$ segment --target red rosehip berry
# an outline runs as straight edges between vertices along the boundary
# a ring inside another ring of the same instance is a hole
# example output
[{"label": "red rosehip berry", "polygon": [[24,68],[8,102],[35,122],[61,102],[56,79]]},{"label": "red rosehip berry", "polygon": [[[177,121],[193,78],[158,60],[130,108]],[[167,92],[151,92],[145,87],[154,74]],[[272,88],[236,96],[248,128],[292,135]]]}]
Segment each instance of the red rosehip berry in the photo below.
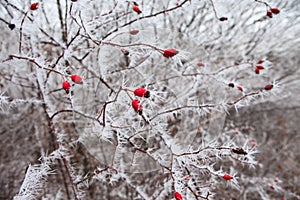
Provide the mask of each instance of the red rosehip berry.
[{"label": "red rosehip berry", "polygon": [[267,11],[266,16],[268,16],[270,18],[274,17],[273,16],[271,11]]},{"label": "red rosehip berry", "polygon": [[243,91],[243,87],[239,85],[238,87],[237,85],[237,88],[238,90]]},{"label": "red rosehip berry", "polygon": [[269,188],[273,190],[276,188],[272,185],[270,185]]},{"label": "red rosehip berry", "polygon": [[32,3],[30,7],[30,10],[37,10],[38,8],[38,3]]},{"label": "red rosehip berry", "polygon": [[226,17],[222,17],[218,19],[221,21],[227,21],[229,19]]},{"label": "red rosehip berry", "polygon": [[199,63],[198,61],[197,66],[202,67],[204,66],[204,63],[200,62]]},{"label": "red rosehip berry", "polygon": [[256,74],[259,74],[261,69],[262,70],[265,68],[261,65],[257,65],[255,71]]},{"label": "red rosehip berry", "polygon": [[143,107],[139,100],[138,99],[134,99],[133,101],[132,99],[132,106],[134,110],[140,114],[142,114],[142,111]]},{"label": "red rosehip berry", "polygon": [[267,90],[267,91],[272,89],[273,87],[273,85],[271,84],[267,84],[269,85],[266,85],[264,89]]},{"label": "red rosehip berry", "polygon": [[223,177],[223,179],[228,180],[226,181],[233,179],[233,177],[232,176],[228,174],[224,174]]},{"label": "red rosehip berry", "polygon": [[264,69],[266,69],[261,65],[257,65],[256,68],[257,69],[261,70]]},{"label": "red rosehip berry", "polygon": [[259,74],[260,73],[260,69],[256,68],[255,71],[256,74]]},{"label": "red rosehip berry", "polygon": [[138,88],[134,90],[134,93],[136,96],[148,98],[150,97],[150,92],[148,91],[144,88]]},{"label": "red rosehip berry", "polygon": [[63,81],[62,86],[62,87],[66,92],[68,94],[71,86],[69,82],[67,81]]},{"label": "red rosehip berry", "polygon": [[78,75],[71,75],[71,79],[74,83],[78,84],[82,84],[83,83],[82,78]]},{"label": "red rosehip berry", "polygon": [[258,64],[262,64],[264,61],[265,60],[260,60],[256,63]]},{"label": "red rosehip berry", "polygon": [[178,200],[182,200],[182,196],[179,192],[175,192],[174,195],[175,199]]},{"label": "red rosehip berry", "polygon": [[132,35],[135,35],[139,33],[139,30],[133,29],[135,30],[131,30],[129,33]]},{"label": "red rosehip berry", "polygon": [[280,12],[281,11],[277,8],[271,8],[271,10],[270,11],[274,14],[279,14]]},{"label": "red rosehip berry", "polygon": [[133,6],[133,11],[134,11],[139,14],[143,12],[140,10],[140,8],[136,5]]},{"label": "red rosehip berry", "polygon": [[164,57],[169,58],[174,56],[179,53],[178,52],[177,50],[173,48],[169,48],[169,49],[164,50],[163,55]]}]

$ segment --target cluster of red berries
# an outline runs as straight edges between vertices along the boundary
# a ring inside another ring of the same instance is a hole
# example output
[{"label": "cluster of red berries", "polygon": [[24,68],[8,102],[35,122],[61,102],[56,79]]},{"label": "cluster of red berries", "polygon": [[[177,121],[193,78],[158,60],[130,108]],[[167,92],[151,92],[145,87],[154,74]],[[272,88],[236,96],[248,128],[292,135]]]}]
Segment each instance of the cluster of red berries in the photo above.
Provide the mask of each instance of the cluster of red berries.
[{"label": "cluster of red berries", "polygon": [[[134,95],[138,97],[140,97],[149,98],[150,96],[150,91],[146,90],[145,88],[141,87],[142,88],[138,88],[133,91]],[[135,111],[141,115],[143,110],[143,106],[139,100],[137,99],[133,99],[132,102],[132,106]]]},{"label": "cluster of red berries", "polygon": [[[83,84],[83,82],[82,78],[78,75],[74,74],[75,75],[71,75],[71,78],[72,82],[76,83],[77,84]],[[64,82],[63,80],[62,87],[66,92],[68,94],[70,90],[71,86],[70,82],[67,80],[65,80]]]},{"label": "cluster of red berries", "polygon": [[264,65],[263,67],[264,60],[259,60],[257,63],[255,70],[255,73],[258,74],[259,74],[261,70],[265,69]]},{"label": "cluster of red berries", "polygon": [[[234,177],[229,174],[225,174],[221,177],[227,181],[230,181],[232,179],[234,179],[232,178]],[[183,199],[181,194],[180,193],[176,191],[174,194],[174,198],[177,200],[182,200]]]},{"label": "cluster of red berries", "polygon": [[277,8],[271,8],[271,9],[267,11],[266,16],[268,16],[270,18],[274,17],[273,16],[274,13],[276,15],[280,13],[280,10]]}]

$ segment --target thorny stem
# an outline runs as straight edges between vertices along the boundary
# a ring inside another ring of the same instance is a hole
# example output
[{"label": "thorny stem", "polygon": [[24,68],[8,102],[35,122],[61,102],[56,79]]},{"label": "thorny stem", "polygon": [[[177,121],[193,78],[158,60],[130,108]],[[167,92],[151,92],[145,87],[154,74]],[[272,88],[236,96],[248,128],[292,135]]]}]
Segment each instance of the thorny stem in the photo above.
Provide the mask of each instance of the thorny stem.
[{"label": "thorny stem", "polygon": [[106,34],[102,39],[104,39],[111,35],[113,33],[117,31],[118,31],[119,28],[122,28],[127,26],[139,20],[150,18],[163,14],[167,14],[166,13],[177,9],[181,7],[185,4],[191,0],[184,0],[183,2],[176,6],[165,10],[160,11],[156,13],[140,17],[123,24],[124,25],[121,25],[116,29]]},{"label": "thorny stem", "polygon": [[115,96],[116,97],[112,100],[104,103],[103,107],[102,108],[98,113],[98,116],[96,118],[98,121],[101,115],[102,113],[103,115],[103,119],[102,124],[104,128],[106,125],[106,121],[105,117],[106,109],[107,105],[112,103],[116,102],[119,94],[121,90],[121,88],[120,88]]},{"label": "thorny stem", "polygon": [[[53,121],[50,117],[49,115],[48,108],[45,103],[44,105],[43,103],[43,108],[48,124],[48,126],[50,130],[51,135],[51,139],[53,143],[53,147],[54,149],[58,149],[59,145],[57,141],[57,136],[55,128]],[[58,160],[58,162],[60,170],[63,180],[64,185],[66,192],[67,198],[70,199],[70,196],[67,182],[66,181],[65,174],[62,165],[61,160]],[[45,100],[44,95],[42,91],[41,86],[38,80],[37,79],[37,84],[40,92],[39,93],[42,99]]]},{"label": "thorny stem", "polygon": [[266,7],[271,8],[271,7],[267,2],[259,0],[253,0],[256,2],[261,3],[266,5]]},{"label": "thorny stem", "polygon": [[210,199],[208,198],[210,194],[208,191],[206,198],[205,196],[198,195],[189,185],[185,186],[187,187],[189,191],[193,194],[196,199],[200,198],[208,200]]},{"label": "thorny stem", "polygon": [[205,105],[190,105],[182,106],[167,110],[160,112],[156,114],[149,119],[150,121],[161,115],[172,112],[184,109],[193,108],[212,108],[216,107],[216,104],[207,104]]},{"label": "thorny stem", "polygon": [[72,176],[71,175],[70,165],[66,158],[64,157],[62,157],[63,163],[69,179],[72,185],[72,189],[74,194],[75,199],[78,200],[77,193],[77,187],[73,180]]},{"label": "thorny stem", "polygon": [[[28,13],[22,10],[16,6],[12,4],[6,0],[5,0],[6,4],[10,6],[16,10],[24,15],[26,15],[30,22],[33,22],[33,19],[29,16],[26,14]],[[43,29],[39,27],[37,28],[47,37],[52,41],[56,43],[56,45],[61,46],[59,42],[57,41],[51,36]]]},{"label": "thorny stem", "polygon": [[206,147],[193,152],[187,152],[180,154],[176,154],[178,155],[174,154],[175,155],[179,157],[182,156],[191,155],[198,154],[202,151],[209,149],[216,150],[229,150],[232,148],[228,147],[224,146],[226,147],[214,147],[208,146]]},{"label": "thorny stem", "polygon": [[80,112],[73,109],[63,109],[65,110],[61,110],[54,113],[50,118],[51,120],[56,116],[63,113],[68,113],[72,112],[70,113],[75,113],[80,115],[88,119],[90,119],[96,121],[101,125],[106,126],[97,119],[99,118],[95,118],[91,116],[89,116],[85,114]]},{"label": "thorny stem", "polygon": [[212,5],[213,11],[216,18],[219,19],[218,15],[217,14],[217,13],[213,0],[210,0],[210,1]]},{"label": "thorny stem", "polygon": [[41,65],[37,62],[36,61],[34,58],[27,57],[15,55],[9,55],[9,58],[6,59],[1,62],[6,62],[15,58],[18,59],[22,60],[26,60],[36,65],[38,68],[43,69],[45,70],[54,72],[60,75],[64,76],[64,74],[52,68],[45,67]]},{"label": "thorny stem", "polygon": [[[156,114],[149,119],[149,121],[150,121],[161,115],[169,113],[180,110],[191,108],[203,109],[206,108],[215,108],[219,106],[223,106],[220,104],[206,104],[204,105],[191,105],[181,106],[174,108],[163,111]],[[225,105],[232,106],[237,104],[243,100],[249,97],[255,96],[261,93],[264,89],[262,88],[257,91],[246,94],[242,96],[235,100],[236,101],[226,103]]]},{"label": "thorny stem", "polygon": [[252,92],[244,95],[232,102],[228,102],[227,105],[231,106],[235,105],[241,101],[247,98],[248,97],[254,96],[257,95],[263,91],[263,89],[259,89],[258,91]]},{"label": "thorny stem", "polygon": [[110,42],[106,42],[102,41],[101,44],[103,45],[107,45],[121,47],[126,47],[141,46],[146,46],[154,49],[162,53],[163,53],[164,50],[149,44],[142,43],[126,44],[119,44]]},{"label": "thorny stem", "polygon": [[63,16],[62,14],[62,10],[60,2],[60,0],[57,0],[58,13],[59,15],[60,22],[62,33],[62,41],[66,43],[67,45],[67,31],[66,33],[67,29],[67,24],[64,24]]},{"label": "thorny stem", "polygon": [[26,12],[23,17],[21,23],[20,30],[20,34],[19,49],[19,54],[21,54],[22,48],[22,39],[23,33],[22,35],[23,26],[25,19],[27,15],[27,12]]}]

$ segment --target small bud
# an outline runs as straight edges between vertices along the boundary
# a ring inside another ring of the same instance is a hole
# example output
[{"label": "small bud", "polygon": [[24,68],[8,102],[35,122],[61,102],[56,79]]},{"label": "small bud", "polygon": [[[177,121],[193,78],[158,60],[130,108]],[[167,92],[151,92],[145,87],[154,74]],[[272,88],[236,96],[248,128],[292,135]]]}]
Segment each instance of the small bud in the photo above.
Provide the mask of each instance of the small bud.
[{"label": "small bud", "polygon": [[270,11],[274,14],[279,14],[280,12],[281,11],[277,8],[271,8],[271,10]]},{"label": "small bud", "polygon": [[224,174],[223,177],[223,179],[228,180],[226,181],[233,179],[233,177],[232,176],[228,174]]},{"label": "small bud", "polygon": [[182,196],[179,192],[175,192],[174,195],[175,199],[178,200],[182,200]]},{"label": "small bud", "polygon": [[273,87],[273,85],[271,84],[267,84],[269,85],[266,85],[264,89],[267,90],[267,91],[272,89]]},{"label": "small bud", "polygon": [[71,72],[69,68],[68,67],[65,71],[66,74],[71,75]]},{"label": "small bud", "polygon": [[222,17],[218,19],[221,21],[227,21],[229,19],[226,17]]},{"label": "small bud", "polygon": [[176,49],[172,48],[170,48],[165,50],[164,49],[163,55],[164,57],[169,58],[174,56],[179,53]]},{"label": "small bud", "polygon": [[234,83],[229,83],[228,86],[232,88],[234,88]]},{"label": "small bud", "polygon": [[71,78],[74,83],[78,84],[82,84],[83,83],[82,78],[78,75],[71,75]]},{"label": "small bud", "polygon": [[270,185],[269,188],[273,190],[276,188],[272,185]]},{"label": "small bud", "polygon": [[15,27],[15,24],[8,24],[8,26],[12,31]]},{"label": "small bud", "polygon": [[38,3],[32,3],[30,7],[30,10],[37,10],[38,8]]}]

